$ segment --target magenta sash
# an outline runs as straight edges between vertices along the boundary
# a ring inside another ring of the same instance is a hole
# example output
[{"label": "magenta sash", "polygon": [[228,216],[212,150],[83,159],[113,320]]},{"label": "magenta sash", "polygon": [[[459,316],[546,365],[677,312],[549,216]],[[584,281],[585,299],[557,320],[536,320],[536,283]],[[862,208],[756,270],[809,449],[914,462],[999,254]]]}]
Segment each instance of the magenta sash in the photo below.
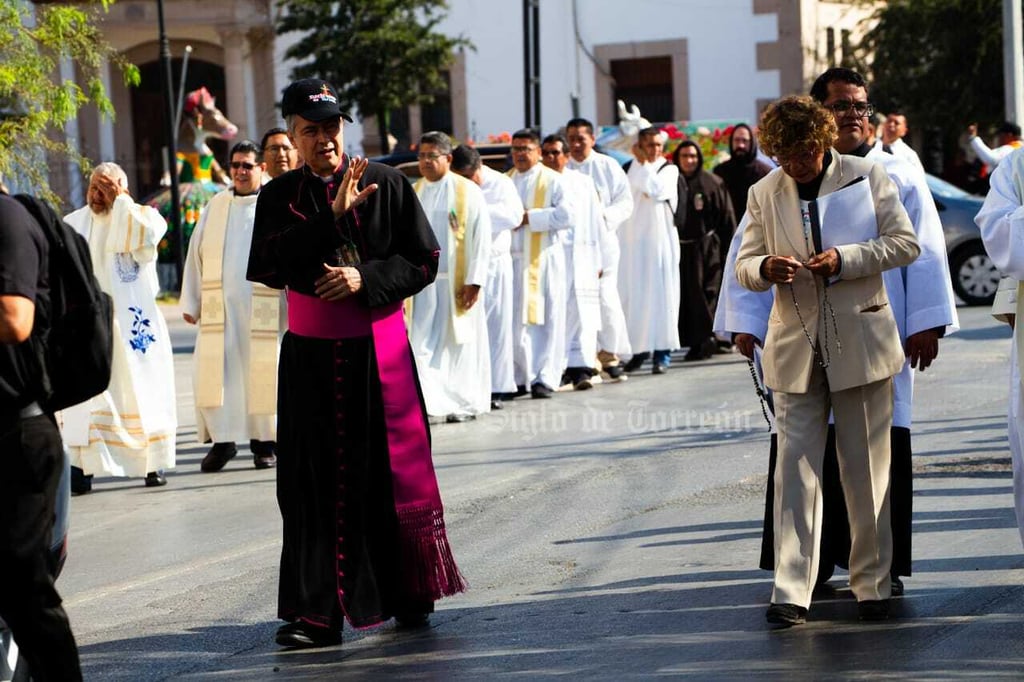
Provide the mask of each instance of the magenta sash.
[{"label": "magenta sash", "polygon": [[381,389],[382,403],[396,511],[399,521],[404,573],[411,596],[432,601],[465,590],[466,584],[456,565],[446,536],[442,503],[433,466],[428,429],[420,399],[414,361],[409,347],[401,301],[369,309],[353,295],[339,301],[328,301],[288,290],[289,331],[297,335],[328,339],[336,339],[372,336]]}]

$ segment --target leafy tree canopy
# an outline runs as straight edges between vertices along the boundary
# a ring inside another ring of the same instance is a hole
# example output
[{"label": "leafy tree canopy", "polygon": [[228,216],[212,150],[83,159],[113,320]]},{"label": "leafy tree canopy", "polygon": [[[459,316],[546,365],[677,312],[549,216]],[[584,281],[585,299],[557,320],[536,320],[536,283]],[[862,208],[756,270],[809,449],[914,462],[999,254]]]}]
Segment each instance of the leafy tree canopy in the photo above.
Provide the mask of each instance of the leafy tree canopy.
[{"label": "leafy tree canopy", "polygon": [[[119,68],[127,85],[138,85],[138,69],[123,60],[102,37],[97,25],[101,13],[107,12],[114,0],[91,0],[72,6],[41,4],[34,6],[23,0],[0,0],[0,177],[15,179],[52,200],[56,198],[48,190],[48,159],[50,155],[66,156],[84,165],[89,165],[74,147],[63,141],[62,128],[83,106],[95,105],[103,115],[114,117],[114,112],[98,71],[105,60]],[[73,80],[59,78],[59,64],[65,57],[75,64],[84,87]]]},{"label": "leafy tree canopy", "polygon": [[877,23],[867,34],[858,51],[858,65],[869,64],[871,98],[883,112],[899,110],[905,113],[912,126],[921,130],[930,128],[941,129],[947,150],[969,122],[977,122],[982,131],[1004,119],[1002,0],[891,0],[877,10],[873,18]]},{"label": "leafy tree canopy", "polygon": [[462,37],[450,37],[434,31],[449,9],[446,0],[346,0],[342,2],[326,2],[322,0],[279,0],[279,6],[286,10],[278,21],[277,34],[301,32],[304,36],[286,52],[286,56],[299,62],[292,74],[294,78],[317,77],[332,82],[343,105],[357,109],[363,115],[375,115],[381,126],[382,143],[386,139],[390,111],[409,105],[433,101],[433,93],[445,90],[444,70],[453,62],[455,49],[464,46],[472,48],[471,42]]}]

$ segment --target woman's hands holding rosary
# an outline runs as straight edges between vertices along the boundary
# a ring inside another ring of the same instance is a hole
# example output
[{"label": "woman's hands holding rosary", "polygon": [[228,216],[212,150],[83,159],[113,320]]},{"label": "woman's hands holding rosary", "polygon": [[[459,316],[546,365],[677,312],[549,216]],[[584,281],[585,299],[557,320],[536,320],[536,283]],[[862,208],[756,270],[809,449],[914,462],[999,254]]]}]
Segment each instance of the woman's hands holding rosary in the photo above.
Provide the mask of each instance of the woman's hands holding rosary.
[{"label": "woman's hands holding rosary", "polygon": [[833,277],[839,273],[841,261],[835,248],[831,248],[822,253],[812,256],[806,263],[788,256],[768,256],[761,263],[761,275],[770,282],[778,284],[790,283],[794,280],[797,270],[802,267],[807,269],[814,274],[826,278]]}]

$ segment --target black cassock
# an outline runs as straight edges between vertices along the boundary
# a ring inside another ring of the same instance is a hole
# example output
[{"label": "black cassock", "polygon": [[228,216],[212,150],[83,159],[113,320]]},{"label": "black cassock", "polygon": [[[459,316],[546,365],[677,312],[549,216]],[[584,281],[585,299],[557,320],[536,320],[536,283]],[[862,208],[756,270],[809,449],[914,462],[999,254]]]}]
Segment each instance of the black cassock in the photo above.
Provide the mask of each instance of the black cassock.
[{"label": "black cassock", "polygon": [[[373,337],[315,338],[287,332],[282,343],[278,381],[277,496],[284,526],[277,615],[288,622],[300,619],[339,630],[344,616],[355,626],[373,625],[391,617],[433,611],[433,600],[465,587],[451,557],[441,518],[437,553],[447,565],[449,582],[438,589],[424,586],[423,576],[437,567],[408,549],[406,523],[398,517]],[[315,297],[315,282],[324,272],[322,264],[356,264],[364,284],[356,299],[370,309],[401,301],[432,282],[437,271],[438,244],[410,184],[400,172],[371,162],[359,185],[379,184],[367,201],[336,223],[329,206],[341,183],[344,167],[327,182],[303,168],[286,173],[264,186],[259,195],[247,277],[253,281]],[[424,407],[417,379],[420,410]]]}]

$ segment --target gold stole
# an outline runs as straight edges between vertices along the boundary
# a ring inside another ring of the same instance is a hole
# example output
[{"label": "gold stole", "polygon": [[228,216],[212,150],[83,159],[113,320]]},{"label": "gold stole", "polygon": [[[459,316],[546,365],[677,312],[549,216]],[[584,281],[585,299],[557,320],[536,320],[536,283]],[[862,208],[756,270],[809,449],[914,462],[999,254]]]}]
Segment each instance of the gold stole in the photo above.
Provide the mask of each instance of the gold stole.
[{"label": "gold stole", "polygon": [[[468,223],[467,194],[467,183],[472,182],[451,172],[451,180],[454,187],[454,209],[450,210],[448,215],[449,241],[450,248],[445,256],[448,262],[448,271],[451,275],[450,297],[451,301],[451,309],[454,313],[453,325],[456,343],[464,343],[467,333],[472,333],[472,328],[466,328],[460,321],[467,311],[463,307],[458,294],[465,284],[468,257],[466,253],[466,234]],[[406,299],[405,312],[408,327],[411,328],[413,297]],[[422,177],[413,186],[418,196],[426,185],[426,180]],[[451,196],[448,200],[450,206]]]},{"label": "gold stole", "polygon": [[[232,194],[229,190],[214,196],[206,207],[208,213],[200,246],[202,259],[200,325],[199,332],[203,343],[198,343],[196,405],[202,408],[221,407],[223,402],[225,344],[224,328],[226,315],[223,288],[223,255]],[[250,359],[248,375],[247,413],[268,416],[276,413],[277,403],[276,387],[279,327],[280,323],[280,292],[257,283],[252,283],[250,322]]]},{"label": "gold stole", "polygon": [[[543,233],[530,231],[528,239],[524,239],[524,251],[523,258],[528,264],[525,273],[527,297],[526,304],[526,324],[544,324],[545,309],[543,296],[540,291],[541,271],[541,256],[543,249]],[[545,171],[546,167],[542,167],[539,172],[534,190],[532,208],[537,209],[547,208],[548,179]],[[508,172],[509,177],[517,172],[513,169]]]}]

